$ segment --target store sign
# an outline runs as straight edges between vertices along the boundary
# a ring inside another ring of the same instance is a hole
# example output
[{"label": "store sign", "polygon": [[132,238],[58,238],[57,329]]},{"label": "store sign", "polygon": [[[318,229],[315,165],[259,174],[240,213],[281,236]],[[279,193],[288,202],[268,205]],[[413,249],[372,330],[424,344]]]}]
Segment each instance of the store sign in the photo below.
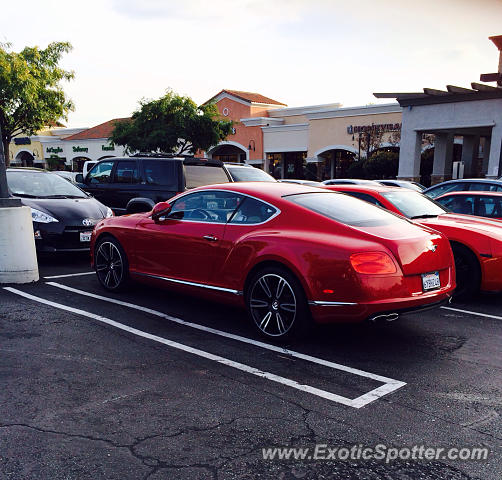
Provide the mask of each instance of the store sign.
[{"label": "store sign", "polygon": [[31,143],[31,139],[28,137],[17,137],[19,138],[14,138],[14,144],[17,145],[30,145]]},{"label": "store sign", "polygon": [[88,153],[88,149],[87,147],[73,146],[73,152],[75,153],[79,153],[83,152]]},{"label": "store sign", "polygon": [[103,152],[104,151],[113,151],[115,148],[114,144],[110,144],[112,145],[102,145],[101,147]]},{"label": "store sign", "polygon": [[63,149],[60,147],[47,147],[46,150],[47,153],[51,153],[56,154],[63,152]]},{"label": "store sign", "polygon": [[350,134],[360,133],[367,132],[373,133],[374,132],[382,132],[401,131],[401,123],[395,123],[393,124],[383,124],[361,125],[356,126],[350,125],[347,128],[347,133]]}]

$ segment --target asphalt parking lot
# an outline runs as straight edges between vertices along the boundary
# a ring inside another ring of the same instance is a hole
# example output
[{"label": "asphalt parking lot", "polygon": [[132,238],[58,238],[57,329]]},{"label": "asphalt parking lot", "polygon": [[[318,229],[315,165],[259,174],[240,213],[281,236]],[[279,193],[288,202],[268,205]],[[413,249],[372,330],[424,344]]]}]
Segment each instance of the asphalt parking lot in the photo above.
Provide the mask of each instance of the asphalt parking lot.
[{"label": "asphalt parking lot", "polygon": [[[0,288],[0,479],[287,479],[500,479],[502,475],[502,295],[482,295],[465,304],[457,303],[439,310],[410,315],[388,325],[331,326],[317,329],[312,336],[280,348],[262,342],[249,323],[244,311],[140,285],[123,294],[111,294],[101,289],[84,256],[42,259],[38,284]],[[338,460],[319,458],[264,460],[262,448],[293,447],[315,449],[316,445],[341,448],[386,446],[396,448],[416,446],[451,448],[485,447],[491,450],[487,460],[421,460],[403,459],[387,462],[378,459]]]}]

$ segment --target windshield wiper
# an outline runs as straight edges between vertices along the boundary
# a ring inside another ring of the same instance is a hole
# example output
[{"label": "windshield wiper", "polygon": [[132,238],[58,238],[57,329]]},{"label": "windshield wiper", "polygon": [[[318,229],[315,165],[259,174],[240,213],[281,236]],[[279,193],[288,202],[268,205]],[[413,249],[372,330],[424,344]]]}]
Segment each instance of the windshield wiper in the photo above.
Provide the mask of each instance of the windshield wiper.
[{"label": "windshield wiper", "polygon": [[13,195],[18,197],[31,198],[39,198],[38,196],[29,194],[22,193],[12,192]]},{"label": "windshield wiper", "polygon": [[434,218],[438,216],[440,214],[425,214],[421,215],[418,215],[410,217],[410,219],[428,218]]},{"label": "windshield wiper", "polygon": [[44,196],[39,198],[50,199],[65,199],[82,198],[86,198],[82,196],[68,195],[47,195],[49,196]]}]

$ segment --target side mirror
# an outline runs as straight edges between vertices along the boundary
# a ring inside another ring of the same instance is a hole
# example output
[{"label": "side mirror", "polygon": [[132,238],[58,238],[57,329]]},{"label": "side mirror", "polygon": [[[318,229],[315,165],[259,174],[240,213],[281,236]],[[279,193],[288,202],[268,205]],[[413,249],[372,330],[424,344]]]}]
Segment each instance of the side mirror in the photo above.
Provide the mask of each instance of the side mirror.
[{"label": "side mirror", "polygon": [[161,217],[168,215],[171,210],[171,205],[167,202],[160,202],[155,205],[152,212],[152,218],[154,221],[158,221]]},{"label": "side mirror", "polygon": [[75,181],[78,183],[84,183],[84,177],[82,173],[78,173],[75,177]]}]

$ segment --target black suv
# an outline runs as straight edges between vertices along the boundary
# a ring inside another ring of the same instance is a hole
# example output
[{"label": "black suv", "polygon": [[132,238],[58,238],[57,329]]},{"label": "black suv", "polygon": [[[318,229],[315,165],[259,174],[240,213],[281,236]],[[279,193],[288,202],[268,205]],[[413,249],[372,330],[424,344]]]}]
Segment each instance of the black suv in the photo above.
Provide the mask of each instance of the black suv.
[{"label": "black suv", "polygon": [[196,158],[192,157],[187,158],[175,157],[171,158],[143,155],[137,155],[130,157],[104,159],[96,164],[88,173],[84,179],[81,174],[77,178],[80,187],[118,214],[145,212],[151,210],[156,203],[167,200],[180,192],[203,185],[232,182],[221,161],[217,160]]}]

